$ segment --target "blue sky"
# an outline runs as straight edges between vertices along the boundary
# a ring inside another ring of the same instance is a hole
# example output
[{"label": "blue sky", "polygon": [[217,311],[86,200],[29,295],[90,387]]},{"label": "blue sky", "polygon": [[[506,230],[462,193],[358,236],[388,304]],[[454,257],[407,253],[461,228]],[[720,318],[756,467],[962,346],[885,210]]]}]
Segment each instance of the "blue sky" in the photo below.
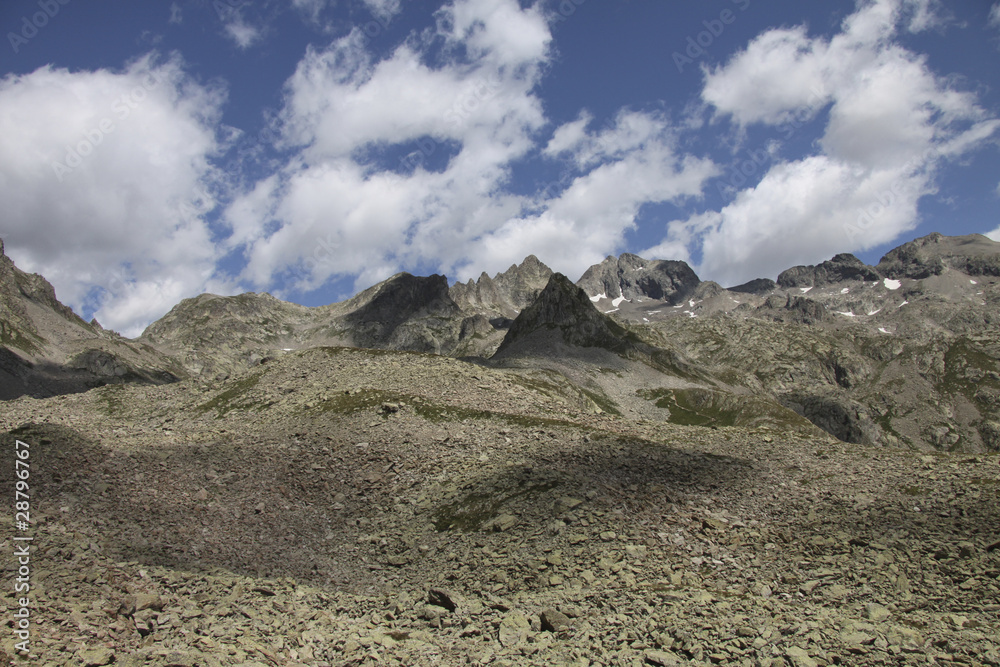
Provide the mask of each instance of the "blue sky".
[{"label": "blue sky", "polygon": [[688,261],[702,277],[728,286],[849,251],[874,264],[888,248],[931,232],[1000,234],[1000,3],[983,0],[884,0],[811,3],[751,0],[672,3],[659,0],[282,0],[165,0],[161,1],[7,0],[0,8],[0,201],[0,234],[17,265],[50,278],[62,300],[108,327],[134,336],[181,299],[204,292],[266,291],[309,306],[337,301],[399,271],[445,273],[453,282],[503,270],[531,254],[574,279],[604,256],[623,252]]}]

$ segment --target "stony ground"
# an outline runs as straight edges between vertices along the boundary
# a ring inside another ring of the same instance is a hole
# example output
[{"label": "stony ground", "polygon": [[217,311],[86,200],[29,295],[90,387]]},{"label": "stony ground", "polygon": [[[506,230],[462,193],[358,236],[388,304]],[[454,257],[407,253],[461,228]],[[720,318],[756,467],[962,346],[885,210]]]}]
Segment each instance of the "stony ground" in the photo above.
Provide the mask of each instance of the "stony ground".
[{"label": "stony ground", "polygon": [[[1000,664],[1000,456],[915,453],[850,445],[813,432],[693,427],[596,414],[554,373],[488,369],[441,357],[333,349],[291,354],[223,383],[101,388],[79,395],[5,403],[0,418],[3,469],[13,481],[15,438],[30,444],[32,658],[14,657],[15,663],[57,665],[765,665]],[[4,585],[4,652],[13,657],[14,585]],[[16,577],[13,517],[8,513],[2,550],[8,582]]]}]

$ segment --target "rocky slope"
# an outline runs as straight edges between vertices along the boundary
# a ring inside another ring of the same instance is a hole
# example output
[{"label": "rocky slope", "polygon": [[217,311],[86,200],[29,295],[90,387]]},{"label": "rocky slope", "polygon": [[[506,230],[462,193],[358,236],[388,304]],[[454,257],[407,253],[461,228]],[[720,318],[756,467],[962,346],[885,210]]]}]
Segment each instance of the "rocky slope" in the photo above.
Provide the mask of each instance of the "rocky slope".
[{"label": "rocky slope", "polygon": [[[489,368],[435,355],[340,348],[296,351],[222,383],[190,380],[162,387],[110,386],[71,396],[10,401],[0,413],[0,459],[9,476],[14,473],[14,438],[29,443],[32,527],[3,532],[8,578],[14,578],[13,535],[31,536],[31,652],[17,664],[186,666],[203,665],[797,665],[1000,664],[1000,543],[994,520],[1000,507],[998,455],[923,454],[839,442],[821,432],[715,424],[698,426],[592,412],[565,378],[537,369]],[[10,585],[1,594],[9,616],[19,606]],[[13,657],[13,634],[7,632],[0,650]]]},{"label": "rocky slope", "polygon": [[24,273],[4,254],[4,245],[0,239],[0,400],[12,399],[25,394],[40,397],[80,391],[110,383],[134,382],[155,384],[174,381],[186,375],[178,363],[147,345],[125,339],[93,322],[88,324],[57,299],[53,287],[41,275]]},{"label": "rocky slope", "polygon": [[1000,286],[992,268],[1000,259],[1000,245],[980,236],[952,238],[931,235],[890,252],[876,267],[868,267],[852,256],[840,255],[815,267],[797,267],[781,274],[773,290],[724,291],[702,302],[692,300],[672,312],[642,303],[643,309],[660,309],[655,316],[641,311],[617,312],[612,316],[643,320],[651,341],[669,342],[691,359],[707,366],[713,374],[755,391],[767,393],[843,441],[875,445],[901,445],[918,449],[949,449],[972,452],[995,451],[1000,447]]}]

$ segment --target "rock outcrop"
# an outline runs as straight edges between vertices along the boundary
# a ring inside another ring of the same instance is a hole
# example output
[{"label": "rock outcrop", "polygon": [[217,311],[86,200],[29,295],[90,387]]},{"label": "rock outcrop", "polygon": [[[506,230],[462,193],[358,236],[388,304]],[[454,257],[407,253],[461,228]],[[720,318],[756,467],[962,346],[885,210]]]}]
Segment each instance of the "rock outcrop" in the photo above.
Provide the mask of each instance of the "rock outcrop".
[{"label": "rock outcrop", "polygon": [[590,297],[602,296],[611,299],[622,297],[628,300],[645,299],[665,302],[674,305],[684,300],[700,283],[698,276],[684,261],[648,260],[633,254],[624,253],[618,257],[609,256],[602,262],[589,268],[577,283]]},{"label": "rock outcrop", "polygon": [[777,284],[783,288],[802,287],[819,287],[849,281],[877,281],[882,279],[882,275],[875,269],[865,264],[853,254],[843,253],[834,256],[832,259],[815,266],[797,266],[780,273],[777,279]]}]

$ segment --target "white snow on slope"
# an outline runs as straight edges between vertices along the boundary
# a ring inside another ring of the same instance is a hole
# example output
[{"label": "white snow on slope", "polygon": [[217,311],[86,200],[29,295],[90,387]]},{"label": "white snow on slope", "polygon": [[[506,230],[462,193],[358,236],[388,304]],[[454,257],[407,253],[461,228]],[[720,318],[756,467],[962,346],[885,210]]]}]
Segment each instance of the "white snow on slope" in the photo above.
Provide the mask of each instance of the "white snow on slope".
[{"label": "white snow on slope", "polygon": [[799,287],[800,290],[803,294],[808,292],[814,288],[811,285],[810,287],[800,288]]},{"label": "white snow on slope", "polygon": [[900,308],[903,306],[908,304],[909,302],[907,301],[909,300],[905,301],[900,304],[899,304],[898,308]]},{"label": "white snow on slope", "polygon": [[855,317],[855,315],[852,311],[844,312],[839,312],[839,311],[835,313],[837,314],[849,317]]},{"label": "white snow on slope", "polygon": [[878,330],[882,333],[886,334],[890,334],[891,332],[882,327],[881,326]]},{"label": "white snow on slope", "polygon": [[875,310],[874,310],[867,313],[869,315],[867,316],[872,316],[880,312],[881,312],[882,308],[880,308]]},{"label": "white snow on slope", "polygon": [[886,277],[883,282],[886,289],[893,290],[899,289],[901,285],[901,281],[897,280],[893,280]]},{"label": "white snow on slope", "polygon": [[850,288],[843,288],[840,293],[843,294],[848,294],[850,290],[848,289]]},{"label": "white snow on slope", "polygon": [[620,305],[623,302],[628,300],[623,296],[621,296],[616,298],[612,301],[612,305],[617,309]]},{"label": "white snow on slope", "polygon": [[595,303],[602,299],[606,299],[607,295],[603,293],[593,296],[589,297],[591,301]]}]

